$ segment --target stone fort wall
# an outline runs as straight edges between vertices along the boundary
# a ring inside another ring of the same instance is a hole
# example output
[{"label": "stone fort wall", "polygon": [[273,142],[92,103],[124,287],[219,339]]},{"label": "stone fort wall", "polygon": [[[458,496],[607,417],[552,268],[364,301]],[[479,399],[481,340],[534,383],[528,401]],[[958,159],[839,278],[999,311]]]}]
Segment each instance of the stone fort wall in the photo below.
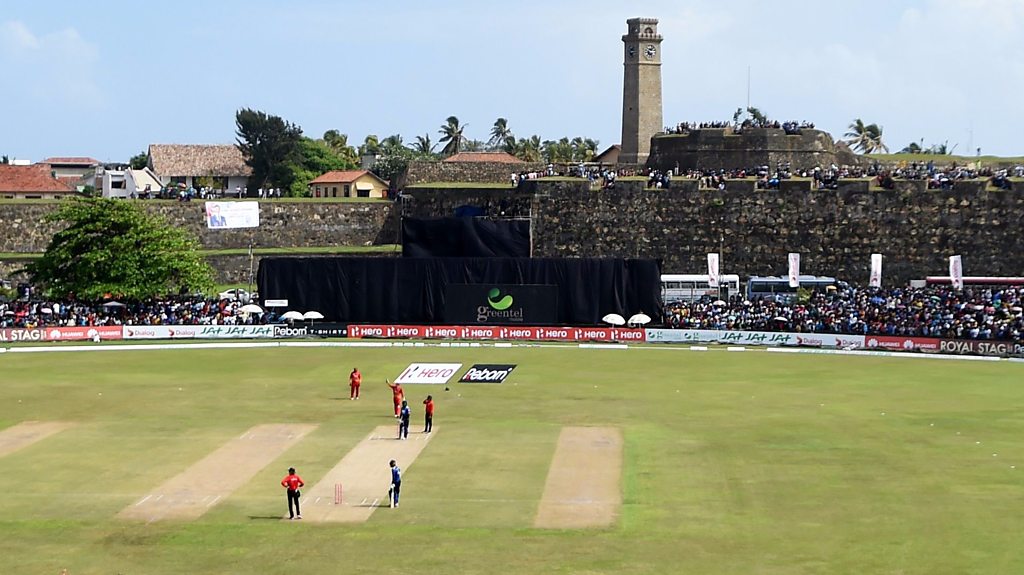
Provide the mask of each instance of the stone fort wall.
[{"label": "stone fort wall", "polygon": [[[381,244],[398,242],[398,217],[449,217],[459,205],[478,205],[494,216],[531,217],[535,257],[645,257],[661,259],[666,272],[702,272],[707,252],[723,251],[722,272],[744,275],[780,275],[786,271],[786,253],[801,252],[804,273],[834,276],[857,283],[866,283],[871,252],[885,254],[885,284],[894,285],[931,275],[946,275],[948,255],[962,254],[967,275],[1024,276],[1024,251],[1020,250],[1020,230],[1024,228],[1024,185],[1009,191],[991,191],[972,181],[948,191],[924,191],[911,185],[894,191],[876,191],[857,181],[833,191],[813,191],[797,184],[778,191],[752,191],[737,184],[724,191],[702,190],[691,184],[668,190],[646,190],[640,182],[622,182],[614,191],[590,190],[585,181],[531,181],[518,188],[463,189],[408,188],[409,197],[400,203],[382,202],[363,204],[306,202],[271,205],[262,211],[264,226],[257,231],[259,247],[306,247]],[[0,252],[42,251],[54,229],[39,221],[55,204],[0,204]],[[251,231],[211,232],[200,223],[201,203],[148,205],[199,236],[206,249],[246,247]],[[248,272],[246,256],[222,256],[219,267],[237,276]]]},{"label": "stone fort wall", "polygon": [[753,128],[738,134],[726,129],[697,129],[681,134],[660,134],[652,138],[651,151],[647,166],[660,170],[721,169],[729,170],[767,165],[774,169],[779,162],[787,162],[795,169],[811,169],[836,163],[836,150],[832,138],[827,132],[811,129],[803,129],[800,134],[788,135],[783,129]]},{"label": "stone fort wall", "polygon": [[[332,246],[359,246],[391,243],[397,233],[397,220],[393,221],[393,204],[389,202],[261,202],[259,228],[226,230],[211,230],[206,227],[203,202],[138,201],[147,211],[162,216],[173,225],[184,228],[197,237],[203,249],[219,249],[246,248],[251,240],[257,247],[270,248]],[[58,226],[44,222],[43,218],[58,207],[56,202],[24,203],[5,203],[0,200],[0,253],[43,252],[54,234],[59,230]]]}]

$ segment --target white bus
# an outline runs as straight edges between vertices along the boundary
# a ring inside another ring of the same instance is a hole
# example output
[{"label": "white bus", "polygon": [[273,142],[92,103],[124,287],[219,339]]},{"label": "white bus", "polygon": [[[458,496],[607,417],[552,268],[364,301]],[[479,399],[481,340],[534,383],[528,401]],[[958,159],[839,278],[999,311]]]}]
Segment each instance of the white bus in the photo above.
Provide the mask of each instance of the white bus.
[{"label": "white bus", "polygon": [[724,298],[740,294],[740,280],[738,275],[728,274],[719,276],[719,282],[721,289],[708,286],[709,275],[692,274],[661,274],[662,298],[663,303],[683,301],[695,301],[705,296],[715,299]]},{"label": "white bus", "polygon": [[798,289],[802,288],[810,291],[825,290],[832,286],[836,286],[838,282],[835,278],[825,276],[799,275],[799,287],[790,287],[788,277],[772,276],[753,276],[748,279],[746,295],[747,299],[752,300],[759,298],[784,302],[792,302],[796,300]]}]

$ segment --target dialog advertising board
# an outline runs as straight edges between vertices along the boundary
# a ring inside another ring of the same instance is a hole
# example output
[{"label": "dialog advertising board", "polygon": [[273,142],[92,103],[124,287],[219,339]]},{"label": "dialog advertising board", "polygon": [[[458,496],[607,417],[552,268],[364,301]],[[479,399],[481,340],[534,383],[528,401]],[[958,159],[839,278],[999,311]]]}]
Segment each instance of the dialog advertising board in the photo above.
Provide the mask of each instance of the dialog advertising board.
[{"label": "dialog advertising board", "polygon": [[85,341],[92,340],[98,337],[102,340],[115,340],[122,339],[123,331],[122,326],[75,326],[71,327],[58,327],[23,329],[17,328],[0,329],[0,342],[21,342],[26,341],[30,342],[55,341]]},{"label": "dialog advertising board", "polygon": [[275,329],[288,327],[280,325],[158,325],[154,326],[123,326],[123,339],[232,339],[271,338],[275,337]]},{"label": "dialog advertising board", "polygon": [[448,284],[445,297],[444,322],[473,325],[549,325],[557,322],[558,299],[557,286],[551,285],[473,284]]}]

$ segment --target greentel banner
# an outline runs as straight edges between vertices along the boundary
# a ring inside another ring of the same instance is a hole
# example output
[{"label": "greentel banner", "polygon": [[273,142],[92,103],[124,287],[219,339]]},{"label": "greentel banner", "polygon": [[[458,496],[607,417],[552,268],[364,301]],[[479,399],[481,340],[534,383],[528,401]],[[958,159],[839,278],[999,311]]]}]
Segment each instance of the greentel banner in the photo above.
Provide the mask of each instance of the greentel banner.
[{"label": "greentel banner", "polygon": [[530,325],[548,325],[557,323],[558,297],[557,286],[551,285],[467,284],[449,284],[447,287],[444,314],[444,322],[468,325],[505,325],[509,324]]}]

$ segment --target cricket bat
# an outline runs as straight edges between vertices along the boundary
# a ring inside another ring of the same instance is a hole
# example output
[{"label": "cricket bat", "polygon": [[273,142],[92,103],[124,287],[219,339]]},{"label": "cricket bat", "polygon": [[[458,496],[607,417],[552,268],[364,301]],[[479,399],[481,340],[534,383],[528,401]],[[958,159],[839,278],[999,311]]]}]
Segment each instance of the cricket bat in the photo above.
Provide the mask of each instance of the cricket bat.
[{"label": "cricket bat", "polygon": [[393,493],[394,489],[394,485],[392,484],[389,488],[388,492],[389,506],[393,509],[395,505]]}]

